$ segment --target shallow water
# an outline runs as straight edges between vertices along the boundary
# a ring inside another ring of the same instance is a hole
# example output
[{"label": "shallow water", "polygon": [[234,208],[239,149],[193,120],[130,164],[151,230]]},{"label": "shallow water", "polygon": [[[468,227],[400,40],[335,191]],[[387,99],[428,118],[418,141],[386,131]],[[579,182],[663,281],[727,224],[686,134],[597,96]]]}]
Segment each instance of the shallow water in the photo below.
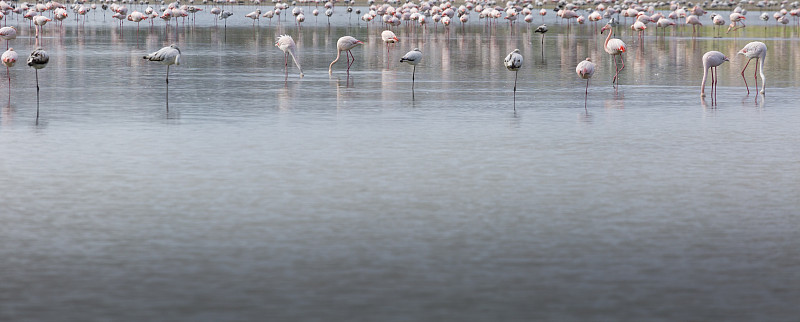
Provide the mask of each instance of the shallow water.
[{"label": "shallow water", "polygon": [[[309,15],[302,31],[263,23],[256,30],[241,16],[216,29],[207,15],[198,17],[197,26],[171,29],[167,39],[161,21],[138,37],[131,23],[121,32],[98,16],[79,29],[67,22],[63,32],[48,23],[43,44],[52,62],[40,72],[41,116],[36,124],[35,76],[22,62],[11,70],[10,97],[0,116],[0,259],[0,320],[215,320],[411,320],[485,321],[490,320],[789,320],[798,316],[800,257],[800,137],[798,133],[798,42],[772,27],[766,40],[756,27],[734,38],[713,39],[710,28],[694,40],[686,31],[665,37],[648,36],[641,47],[627,31],[621,36],[630,46],[619,88],[611,87],[612,62],[588,27],[569,33],[553,20],[542,51],[539,37],[521,23],[512,35],[504,25],[489,29],[475,19],[464,29],[451,27],[450,33],[396,28],[401,41],[392,51],[388,69],[379,24],[366,29],[337,14],[330,29]],[[745,43],[760,39],[770,47],[766,62],[767,94],[747,96],[739,73],[746,60],[740,56],[719,68],[720,86],[716,103],[699,97],[702,53],[717,49],[732,57]],[[183,64],[170,68],[169,111],[165,109],[164,67],[140,57],[174,41],[183,50]],[[353,51],[356,59],[348,78],[343,62],[327,73],[338,37],[349,34],[367,42]],[[301,79],[292,65],[285,79],[283,53],[273,46],[275,36],[287,32],[295,37],[306,76]],[[519,75],[516,112],[512,109],[513,74],[502,67],[502,58],[517,47],[527,59]],[[584,83],[574,73],[575,64],[590,55],[598,65],[584,110]],[[426,56],[417,68],[415,90],[411,94],[411,66],[398,64],[399,56],[417,46]],[[24,58],[34,48],[26,27],[12,45]]]}]

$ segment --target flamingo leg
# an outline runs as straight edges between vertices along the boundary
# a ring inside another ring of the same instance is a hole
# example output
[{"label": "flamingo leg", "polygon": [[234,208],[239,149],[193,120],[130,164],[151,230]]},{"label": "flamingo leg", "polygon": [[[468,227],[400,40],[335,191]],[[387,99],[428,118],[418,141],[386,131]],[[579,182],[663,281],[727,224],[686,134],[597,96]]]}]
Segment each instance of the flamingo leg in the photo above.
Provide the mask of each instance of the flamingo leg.
[{"label": "flamingo leg", "polygon": [[758,92],[758,77],[759,59],[761,58],[756,58],[755,70],[754,73],[755,84],[755,88]]},{"label": "flamingo leg", "polygon": [[389,69],[390,55],[389,43],[387,43],[387,69]]},{"label": "flamingo leg", "polygon": [[711,91],[712,105],[714,105],[715,97],[716,79],[715,75],[716,67],[712,67],[710,72],[711,76]]},{"label": "flamingo leg", "polygon": [[748,96],[749,94],[749,88],[747,84],[746,79],[744,75],[744,73],[746,69],[749,64],[749,63],[752,59],[753,58],[749,59],[742,71],[741,74],[745,83],[745,84],[747,91]]},{"label": "flamingo leg", "polygon": [[617,78],[619,73],[619,69],[616,60],[616,56],[614,55],[611,56],[615,67],[615,74],[612,79],[612,84],[616,83]]},{"label": "flamingo leg", "polygon": [[414,89],[415,77],[415,73],[416,65],[414,65],[412,75],[412,93]]},{"label": "flamingo leg", "polygon": [[39,91],[40,91],[38,79],[38,69],[35,70],[36,78],[37,97],[37,105],[36,120],[36,124],[38,124],[39,114]]},{"label": "flamingo leg", "polygon": [[166,111],[169,112],[169,107],[168,103],[169,95],[169,83],[168,79],[169,71],[169,65],[167,65],[166,82]]},{"label": "flamingo leg", "polygon": [[585,110],[588,114],[587,104],[588,98],[588,91],[589,79],[587,78],[585,94]]},{"label": "flamingo leg", "polygon": [[515,97],[517,85],[517,81],[518,71],[519,70],[515,71],[515,79],[513,91],[513,103],[514,111],[516,111],[515,106],[515,101],[516,103]]}]

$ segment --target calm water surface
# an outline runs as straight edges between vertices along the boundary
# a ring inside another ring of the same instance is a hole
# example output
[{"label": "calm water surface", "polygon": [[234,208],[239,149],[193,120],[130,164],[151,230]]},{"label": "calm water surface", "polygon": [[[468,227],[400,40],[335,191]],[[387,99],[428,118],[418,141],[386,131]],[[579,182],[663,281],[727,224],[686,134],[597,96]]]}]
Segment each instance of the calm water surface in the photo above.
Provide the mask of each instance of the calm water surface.
[{"label": "calm water surface", "polygon": [[[34,71],[20,63],[11,69],[11,82],[0,115],[0,321],[228,321],[251,320],[302,321],[454,321],[541,320],[788,321],[800,315],[800,110],[797,106],[800,47],[794,30],[750,28],[736,38],[713,39],[710,28],[695,40],[685,31],[636,43],[625,27],[619,29],[630,48],[619,89],[610,86],[613,64],[588,26],[569,32],[553,20],[542,51],[539,37],[522,24],[511,34],[507,27],[487,28],[475,19],[464,29],[451,27],[450,33],[402,27],[388,67],[380,26],[360,27],[338,14],[329,30],[320,18],[317,28],[308,8],[304,29],[264,21],[257,30],[243,17],[232,17],[224,33],[207,15],[166,35],[161,21],[139,32],[128,22],[123,33],[97,16],[78,29],[69,19],[62,31],[48,23],[43,44],[52,62],[39,73],[41,114],[37,125]],[[701,55],[715,49],[731,56],[753,39],[767,43],[767,96],[747,96],[739,73],[746,60],[741,56],[721,66],[718,100],[700,100]],[[174,41],[183,50],[183,64],[170,69],[169,112],[165,109],[164,67],[140,57]],[[327,75],[338,37],[350,34],[367,43],[353,51],[356,61],[348,77],[341,62]],[[282,32],[295,37],[306,76],[301,79],[292,65],[285,80],[282,54],[272,43]],[[502,68],[503,56],[518,47],[527,60],[519,75],[516,113],[512,107],[513,74]],[[583,106],[584,83],[574,73],[575,64],[589,56],[599,64],[589,89],[588,113]],[[416,46],[426,55],[416,72],[416,91],[411,93],[411,66],[398,64],[399,56]],[[21,36],[11,44],[25,58],[35,45],[22,22]]]}]

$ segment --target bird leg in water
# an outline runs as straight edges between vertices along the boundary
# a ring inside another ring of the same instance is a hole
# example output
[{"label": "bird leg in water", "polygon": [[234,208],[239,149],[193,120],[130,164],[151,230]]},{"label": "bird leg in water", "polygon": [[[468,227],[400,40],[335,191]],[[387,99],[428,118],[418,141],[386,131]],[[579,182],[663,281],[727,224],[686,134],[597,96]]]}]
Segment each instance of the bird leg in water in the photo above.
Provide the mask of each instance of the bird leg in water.
[{"label": "bird leg in water", "polygon": [[[749,87],[746,81],[746,79],[744,75],[744,73],[746,69],[749,64],[749,62],[753,59],[751,58],[750,58],[744,67],[741,73],[742,76],[745,83],[746,89],[747,89],[747,93],[748,95],[750,94],[749,89]],[[756,88],[757,90],[757,87]]]},{"label": "bird leg in water", "polygon": [[754,73],[755,84],[755,88],[758,92],[758,77],[759,59],[761,58],[756,58],[755,70]]},{"label": "bird leg in water", "polygon": [[588,91],[589,79],[587,78],[585,94],[585,110],[588,114],[587,104],[588,96]]},{"label": "bird leg in water", "polygon": [[169,84],[168,80],[169,70],[169,65],[167,65],[167,69],[166,84],[166,111],[169,112],[168,102],[169,96]]},{"label": "bird leg in water", "polygon": [[36,120],[36,124],[38,124],[39,114],[39,91],[40,91],[38,79],[38,69],[35,70],[36,77],[37,99],[37,105]]},{"label": "bird leg in water", "polygon": [[514,111],[516,111],[515,106],[515,101],[516,103],[515,97],[517,85],[517,81],[518,71],[517,69],[515,72],[515,79],[513,91],[513,105]]},{"label": "bird leg in water", "polygon": [[289,55],[288,50],[285,54],[285,68],[286,76],[288,79],[288,61]]},{"label": "bird leg in water", "polygon": [[616,56],[612,55],[612,59],[615,67],[615,74],[612,79],[612,84],[616,83],[617,77],[619,73],[619,69],[616,60]]},{"label": "bird leg in water", "polygon": [[412,77],[412,93],[414,89],[415,77],[415,73],[416,65],[413,66]]}]

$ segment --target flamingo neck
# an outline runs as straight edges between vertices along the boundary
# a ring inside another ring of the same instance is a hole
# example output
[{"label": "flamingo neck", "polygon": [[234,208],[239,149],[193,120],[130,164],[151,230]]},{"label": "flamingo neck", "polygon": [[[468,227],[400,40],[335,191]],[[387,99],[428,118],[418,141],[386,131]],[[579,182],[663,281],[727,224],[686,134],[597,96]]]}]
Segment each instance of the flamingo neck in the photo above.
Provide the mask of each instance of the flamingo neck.
[{"label": "flamingo neck", "polygon": [[701,85],[701,96],[705,96],[704,91],[707,79],[707,75],[709,70],[709,67],[708,66],[704,66],[704,71],[702,80]]},{"label": "flamingo neck", "polygon": [[337,56],[334,61],[330,64],[329,69],[329,74],[333,73],[332,72],[332,66],[340,59],[340,55],[342,51],[338,49]]},{"label": "flamingo neck", "polygon": [[759,60],[758,58],[759,68],[760,77],[762,78],[762,88],[761,93],[764,94],[765,90],[765,82],[766,84],[765,75],[763,71],[764,61],[764,60],[766,56],[765,54],[763,58],[762,56]]},{"label": "flamingo neck", "polygon": [[613,33],[613,27],[612,27],[610,28],[609,29],[609,33],[604,43],[604,47],[606,47],[607,48],[609,40],[610,40]]},{"label": "flamingo neck", "polygon": [[303,75],[303,71],[301,66],[295,55],[294,50],[291,48],[289,48],[288,52],[291,56],[294,62],[298,68],[300,72],[301,78]]}]

